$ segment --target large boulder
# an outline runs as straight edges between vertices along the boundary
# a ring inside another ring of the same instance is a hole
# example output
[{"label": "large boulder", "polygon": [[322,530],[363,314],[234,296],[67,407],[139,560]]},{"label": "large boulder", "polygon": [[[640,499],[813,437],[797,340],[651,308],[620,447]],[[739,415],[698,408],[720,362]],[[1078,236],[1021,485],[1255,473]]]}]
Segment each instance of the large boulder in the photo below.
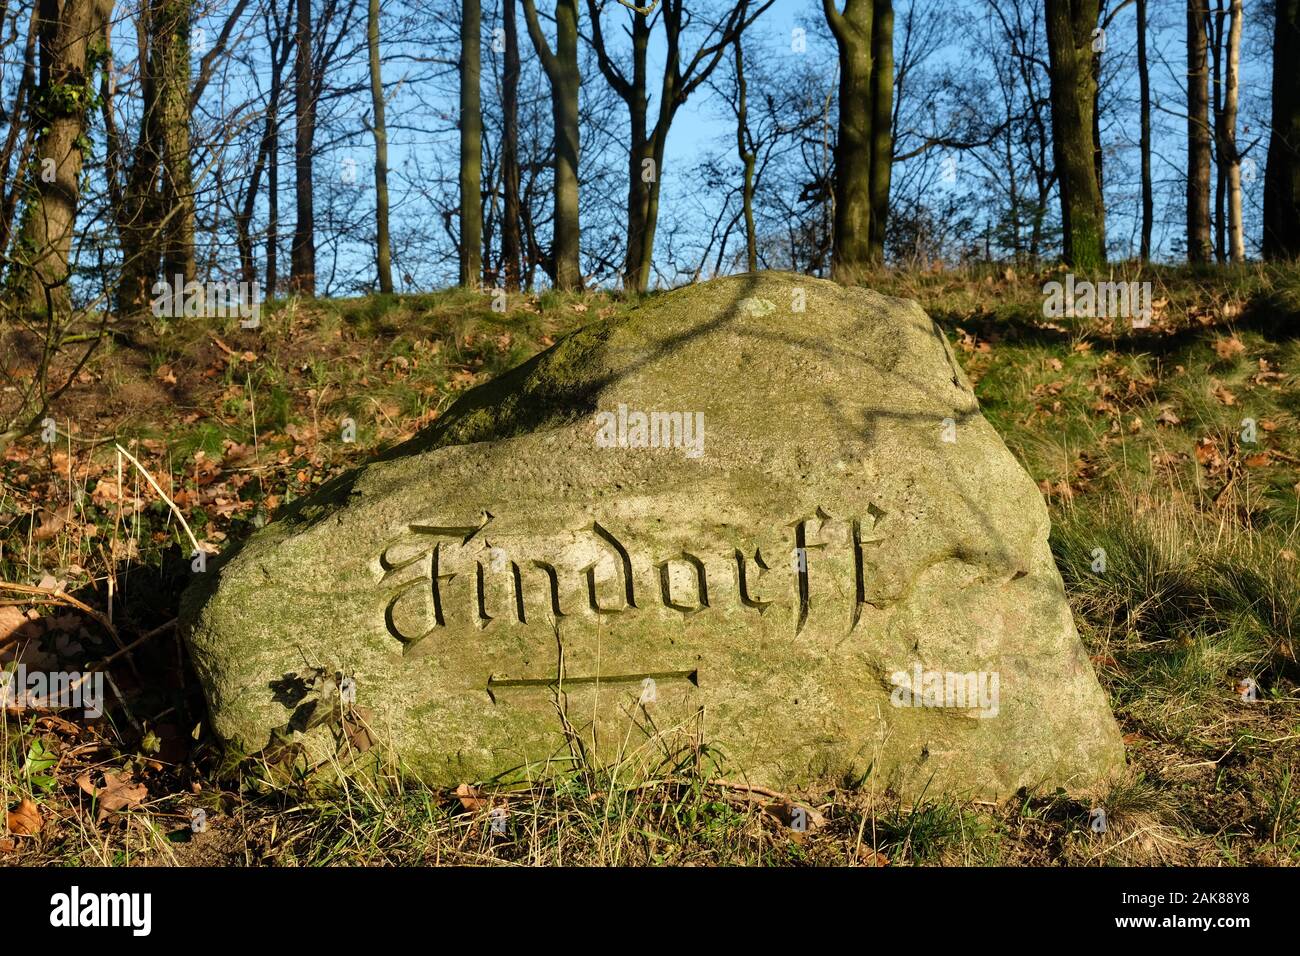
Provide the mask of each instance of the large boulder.
[{"label": "large boulder", "polygon": [[1124,764],[1121,737],[1077,634],[1048,544],[1049,514],[1035,485],[980,413],[975,395],[941,332],[916,303],[792,274],[764,273],[721,279],[652,297],[628,314],[589,325],[513,371],[464,395],[430,430],[299,502],[197,580],[184,597],[183,624],[219,736],[252,750],[293,739],[320,760],[361,738],[434,784],[546,774],[575,760],[642,760],[703,743],[730,775],[783,788],[872,779],[906,793],[945,791],[1002,798],[1025,786],[1086,790],[1102,785]]}]

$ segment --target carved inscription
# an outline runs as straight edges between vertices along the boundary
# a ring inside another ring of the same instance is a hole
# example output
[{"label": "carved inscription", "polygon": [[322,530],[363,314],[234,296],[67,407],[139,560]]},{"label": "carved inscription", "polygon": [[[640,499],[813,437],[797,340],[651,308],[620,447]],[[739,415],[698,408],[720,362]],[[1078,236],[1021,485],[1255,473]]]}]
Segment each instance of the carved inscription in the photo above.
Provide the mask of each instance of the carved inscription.
[{"label": "carved inscription", "polygon": [[[512,552],[507,539],[492,540],[493,515],[484,511],[477,522],[460,524],[411,524],[405,536],[384,549],[378,560],[388,597],[384,613],[386,630],[408,650],[437,631],[471,623],[478,629],[555,622],[574,613],[609,619],[646,610],[656,604],[685,618],[727,605],[763,615],[776,605],[790,608],[795,635],[804,629],[814,608],[820,583],[824,593],[843,594],[849,606],[848,631],[858,625],[865,605],[869,605],[865,552],[882,541],[878,528],[885,513],[872,506],[867,518],[836,519],[822,509],[788,524],[789,562],[771,559],[758,548],[683,550],[646,563],[612,530],[596,521],[580,531],[563,552],[541,556]],[[833,575],[848,579],[831,581],[817,577]]]}]

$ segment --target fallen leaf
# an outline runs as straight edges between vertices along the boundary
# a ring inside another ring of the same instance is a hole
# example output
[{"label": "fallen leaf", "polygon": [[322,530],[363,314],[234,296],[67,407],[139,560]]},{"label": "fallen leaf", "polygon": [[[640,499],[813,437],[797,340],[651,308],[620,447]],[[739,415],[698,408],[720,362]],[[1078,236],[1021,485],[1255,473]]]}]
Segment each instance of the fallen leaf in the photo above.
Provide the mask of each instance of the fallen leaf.
[{"label": "fallen leaf", "polygon": [[776,819],[785,827],[793,829],[796,834],[805,834],[825,825],[826,819],[818,810],[787,800],[779,800],[764,805],[763,810]]},{"label": "fallen leaf", "polygon": [[456,788],[454,793],[464,809],[470,811],[476,811],[484,809],[491,805],[489,800],[481,796],[478,789],[463,783]]},{"label": "fallen leaf", "polygon": [[12,635],[29,622],[25,612],[15,606],[0,606],[0,643],[4,642]]},{"label": "fallen leaf", "polygon": [[31,836],[39,833],[42,825],[41,815],[35,803],[27,798],[23,798],[16,810],[7,811],[7,826],[10,833],[21,836]]},{"label": "fallen leaf", "polygon": [[1218,401],[1227,406],[1235,405],[1236,400],[1235,395],[1228,390],[1223,384],[1216,379],[1212,379],[1211,383],[1213,395]]},{"label": "fallen leaf", "polygon": [[1220,463],[1221,459],[1214,438],[1199,438],[1195,448],[1195,455],[1197,460],[1201,465],[1213,467],[1216,463]]},{"label": "fallen leaf", "polygon": [[1235,336],[1225,338],[1218,338],[1214,343],[1213,348],[1218,357],[1223,360],[1229,360],[1245,351],[1245,345]]},{"label": "fallen leaf", "polygon": [[1181,420],[1169,406],[1163,406],[1160,412],[1156,419],[1157,423],[1173,426],[1180,424]]},{"label": "fallen leaf", "polygon": [[58,580],[54,576],[47,573],[43,575],[38,584],[41,589],[56,592],[62,592],[66,590],[67,582]]},{"label": "fallen leaf", "polygon": [[883,867],[889,865],[889,860],[887,856],[867,846],[862,846],[858,848],[857,854],[859,861],[865,865],[875,867]]},{"label": "fallen leaf", "polygon": [[33,538],[38,541],[47,541],[53,539],[69,523],[64,514],[41,509],[38,527],[33,531]]},{"label": "fallen leaf", "polygon": [[133,809],[139,805],[148,795],[147,787],[143,784],[132,784],[130,774],[122,771],[109,770],[104,772],[104,787],[96,788],[92,783],[89,772],[82,773],[76,781],[79,787],[95,799],[98,805],[97,820],[101,822],[114,812]]},{"label": "fallen leaf", "polygon": [[1270,460],[1270,456],[1268,452],[1262,452],[1247,457],[1245,460],[1246,465],[1253,468],[1266,466]]}]

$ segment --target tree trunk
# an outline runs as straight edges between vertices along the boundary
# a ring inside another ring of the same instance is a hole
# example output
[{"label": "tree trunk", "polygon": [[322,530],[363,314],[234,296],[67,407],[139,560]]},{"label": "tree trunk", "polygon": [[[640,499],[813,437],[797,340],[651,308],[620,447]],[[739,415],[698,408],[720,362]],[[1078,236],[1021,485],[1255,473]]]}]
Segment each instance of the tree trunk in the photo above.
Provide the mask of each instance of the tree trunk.
[{"label": "tree trunk", "polygon": [[391,250],[389,232],[389,201],[387,179],[388,168],[384,94],[383,90],[379,38],[380,0],[369,0],[367,29],[375,152],[376,222],[376,260],[379,289],[384,295],[394,292],[391,267]]},{"label": "tree trunk", "polygon": [[1231,0],[1230,7],[1231,21],[1227,40],[1225,85],[1220,152],[1220,163],[1226,163],[1228,242],[1230,260],[1235,263],[1243,262],[1245,258],[1242,216],[1241,159],[1237,149],[1236,123],[1238,117],[1240,45],[1243,23],[1243,0]]},{"label": "tree trunk", "polygon": [[823,0],[824,13],[836,40],[839,55],[838,128],[834,159],[832,258],[832,277],[843,282],[858,282],[872,265],[871,223],[873,142],[871,133],[874,104],[872,85],[872,34],[873,0],[847,0],[843,14],[836,11],[834,0]]},{"label": "tree trunk", "polygon": [[[627,79],[608,55],[601,27],[601,7],[596,0],[588,0],[593,45],[600,69],[629,110],[630,128],[628,165],[627,244],[623,273],[625,289],[643,294],[648,288],[651,273],[667,139],[677,110],[717,66],[726,50],[752,21],[748,16],[749,0],[734,4],[723,22],[716,23],[703,44],[682,68],[681,39],[691,19],[682,0],[663,0],[660,4],[664,34],[664,64],[658,99],[658,113],[653,127],[648,130],[648,53],[652,23],[649,12],[656,4],[641,7],[625,2],[634,12],[630,33],[632,45],[632,80]],[[769,0],[757,13],[762,13],[773,1]]]},{"label": "tree trunk", "polygon": [[1049,74],[1054,154],[1062,206],[1064,260],[1074,268],[1085,271],[1099,269],[1106,261],[1104,208],[1098,174],[1094,117],[1096,90],[1092,48],[1093,31],[1098,27],[1099,0],[1046,0],[1045,23],[1049,52]]},{"label": "tree trunk", "polygon": [[1275,29],[1273,49],[1272,118],[1265,182],[1263,251],[1266,258],[1275,260],[1300,258],[1300,68],[1300,0],[1275,0]]},{"label": "tree trunk", "polygon": [[877,267],[883,264],[890,189],[893,144],[892,125],[894,75],[893,52],[893,19],[892,0],[874,0],[872,27],[872,100],[871,163],[870,263]]},{"label": "tree trunk", "polygon": [[738,154],[743,166],[742,203],[746,240],[746,260],[747,272],[757,272],[757,249],[753,202],[756,155],[750,142],[747,121],[747,89],[744,69],[742,43],[739,35],[734,42],[735,65],[737,84],[737,142]]},{"label": "tree trunk", "polygon": [[646,258],[646,245],[652,182],[645,178],[658,179],[659,172],[652,143],[647,134],[648,110],[648,68],[647,63],[650,29],[649,18],[643,15],[635,15],[632,26],[632,74],[629,95],[625,97],[629,112],[630,130],[629,146],[626,245],[623,281],[625,290],[632,292],[644,292],[648,286],[648,268],[644,287],[641,280],[641,267]]},{"label": "tree trunk", "polygon": [[1140,94],[1140,134],[1142,211],[1140,257],[1144,263],[1150,259],[1153,219],[1153,188],[1151,174],[1151,98],[1146,36],[1147,22],[1147,0],[1137,0],[1137,59]]},{"label": "tree trunk", "polygon": [[38,35],[39,75],[33,105],[34,126],[38,130],[30,175],[32,186],[22,216],[15,259],[23,304],[42,313],[52,300],[58,306],[67,303],[72,239],[75,226],[88,121],[88,106],[93,100],[93,71],[96,65],[91,46],[102,49],[104,24],[111,16],[112,4],[106,0],[64,0],[61,8],[57,0],[38,0],[39,8],[34,24]]},{"label": "tree trunk", "polygon": [[[243,196],[241,208],[236,217],[237,236],[242,281],[251,283],[256,280],[257,270],[254,258],[254,243],[251,226],[263,175],[268,178],[268,208],[272,203],[272,189],[276,182],[278,119],[283,81],[283,71],[292,45],[287,33],[287,19],[283,30],[276,15],[268,18],[268,24],[275,23],[276,31],[270,38],[272,63],[263,132],[256,161]],[[268,256],[265,294],[269,299],[274,276],[274,255]]]},{"label": "tree trunk", "polygon": [[502,256],[505,288],[509,292],[519,291],[520,285],[520,262],[522,247],[520,224],[520,175],[518,155],[518,90],[521,68],[516,21],[515,0],[503,0],[502,25],[504,36],[504,56],[502,94],[503,123],[502,172],[504,199],[502,230]]},{"label": "tree trunk", "polygon": [[482,169],[482,119],[480,97],[480,71],[481,13],[479,0],[462,0],[460,83],[460,171],[459,175],[460,195],[460,284],[465,287],[479,287],[482,275],[482,231],[483,227],[481,177]]},{"label": "tree trunk", "polygon": [[[33,138],[34,130],[29,120],[28,103],[30,98],[36,95],[37,73],[37,52],[39,5],[33,5],[23,55],[23,70],[13,101],[9,127],[0,161],[0,170],[8,170],[16,159],[16,169],[21,170],[27,167],[34,143]],[[8,251],[22,182],[21,177],[16,177],[12,184],[0,184],[0,256]]]},{"label": "tree trunk", "polygon": [[569,291],[581,289],[583,285],[579,252],[580,233],[578,163],[579,159],[579,99],[580,77],[577,56],[578,24],[577,0],[556,0],[556,50],[552,52],[542,31],[534,0],[523,0],[525,16],[530,37],[551,84],[554,134],[554,205],[552,251],[553,282],[558,289]]},{"label": "tree trunk", "polygon": [[1187,18],[1188,92],[1188,148],[1187,227],[1188,259],[1195,264],[1209,262],[1213,254],[1210,218],[1210,173],[1211,169],[1207,45],[1208,10],[1204,0],[1188,0]]},{"label": "tree trunk", "polygon": [[648,144],[649,156],[653,162],[654,178],[648,183],[644,196],[644,224],[638,258],[634,263],[634,288],[639,293],[644,293],[648,290],[653,264],[653,254],[658,218],[662,181],[661,174],[665,156],[668,127],[671,123],[671,111],[667,116],[661,107],[660,121],[652,133]]},{"label": "tree trunk", "polygon": [[136,142],[124,187],[123,199],[115,212],[123,257],[122,272],[118,287],[118,310],[124,314],[133,314],[146,308],[152,296],[152,288],[161,267],[159,234],[160,204],[158,185],[162,160],[161,154],[159,112],[159,74],[161,68],[153,39],[157,3],[141,4],[137,21],[137,46],[139,50],[141,103]]},{"label": "tree trunk", "polygon": [[274,297],[278,285],[279,197],[279,157],[280,149],[278,117],[272,116],[269,124],[270,130],[269,155],[267,171],[267,227],[265,243],[264,298],[269,299]]},{"label": "tree trunk", "polygon": [[291,250],[291,270],[290,283],[295,292],[313,297],[316,292],[313,187],[313,160],[315,124],[315,104],[312,56],[312,21],[311,0],[297,0],[297,48],[295,78],[295,188],[297,217]]},{"label": "tree trunk", "polygon": [[1227,164],[1223,153],[1224,95],[1224,43],[1226,38],[1225,25],[1227,13],[1223,0],[1216,0],[1212,18],[1207,15],[1209,30],[1211,110],[1211,132],[1214,145],[1215,175],[1212,224],[1213,228],[1213,249],[1216,260],[1221,263],[1227,261],[1225,208],[1227,185]]},{"label": "tree trunk", "polygon": [[191,13],[190,0],[162,0],[152,32],[152,42],[157,44],[159,65],[158,87],[159,125],[162,160],[162,208],[168,217],[163,227],[161,252],[164,278],[168,281],[181,274],[187,283],[195,277],[195,204],[190,158],[190,47]]}]

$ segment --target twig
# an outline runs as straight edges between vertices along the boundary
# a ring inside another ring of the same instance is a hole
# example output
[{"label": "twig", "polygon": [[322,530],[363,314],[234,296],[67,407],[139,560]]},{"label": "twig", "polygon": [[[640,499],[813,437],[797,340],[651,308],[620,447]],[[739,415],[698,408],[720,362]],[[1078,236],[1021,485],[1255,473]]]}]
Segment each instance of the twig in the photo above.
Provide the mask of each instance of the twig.
[{"label": "twig", "polygon": [[178,620],[174,618],[169,621],[141,635],[127,645],[93,665],[75,681],[71,684],[71,690],[79,687],[95,672],[107,666],[124,655],[135,649],[150,639],[174,627]]},{"label": "twig", "polygon": [[49,603],[56,603],[69,605],[88,615],[101,625],[119,647],[118,655],[127,649],[116,629],[106,616],[73,596],[65,592],[34,586],[8,582],[0,582],[0,589],[31,595],[38,601]]},{"label": "twig", "polygon": [[122,447],[119,443],[115,443],[116,450],[135,466],[170,508],[175,515],[191,542],[195,553],[203,551],[180,510],[152,476],[137,459]]},{"label": "twig", "polygon": [[708,780],[709,785],[745,794],[757,802],[762,802],[762,798],[784,804],[803,807],[808,810],[812,823],[816,826],[823,826],[826,821],[825,816],[815,808],[805,803],[780,792],[764,787],[720,779]]}]

